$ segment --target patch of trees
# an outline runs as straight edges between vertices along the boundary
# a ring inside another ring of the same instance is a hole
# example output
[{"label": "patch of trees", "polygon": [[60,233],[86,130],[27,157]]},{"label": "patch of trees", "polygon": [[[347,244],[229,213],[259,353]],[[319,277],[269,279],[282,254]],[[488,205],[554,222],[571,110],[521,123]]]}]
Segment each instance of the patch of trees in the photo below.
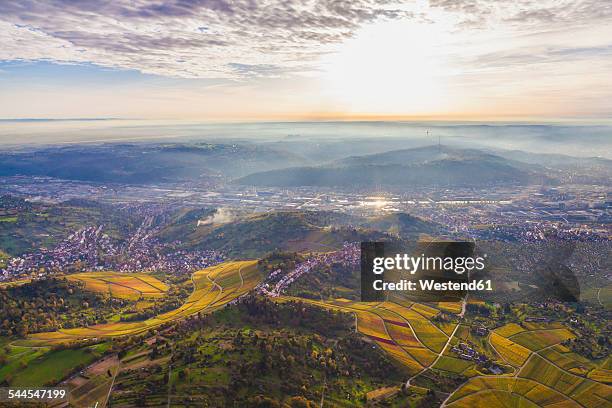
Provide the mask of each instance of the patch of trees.
[{"label": "patch of trees", "polygon": [[[323,264],[314,268],[306,275],[292,284],[289,289],[288,294],[297,296],[316,299],[327,298],[336,298],[341,297],[356,300],[360,299],[360,275],[359,268],[357,268],[337,263],[328,264]],[[344,288],[339,291],[339,287]]]},{"label": "patch of trees", "polygon": [[93,324],[104,321],[104,311],[110,306],[105,298],[98,294],[83,291],[79,284],[62,279],[46,279],[33,282],[25,285],[0,289],[0,335],[25,337],[30,333],[56,330],[60,328],[67,328]]},{"label": "patch of trees", "polygon": [[579,332],[579,336],[574,339],[569,339],[563,342],[563,345],[567,346],[574,352],[590,359],[597,359],[604,358],[610,355],[612,345],[608,336],[601,334],[597,334],[593,331],[583,328],[577,332]]},{"label": "patch of trees", "polygon": [[[190,392],[199,395],[206,395],[209,406],[230,407],[236,406],[311,407],[314,401],[320,401],[324,383],[327,394],[343,396],[349,405],[364,402],[365,394],[375,388],[392,384],[400,384],[407,374],[374,345],[352,329],[354,318],[349,314],[330,311],[299,302],[275,303],[267,298],[252,296],[241,299],[239,303],[212,314],[189,318],[163,333],[165,340],[153,346],[150,358],[171,355],[170,364],[177,373],[177,387],[188,383]],[[227,373],[227,381],[223,386],[217,381],[211,383],[204,379],[207,372],[218,373],[220,369]]]},{"label": "patch of trees", "polygon": [[[465,376],[448,372],[436,370],[429,370],[417,377],[410,383],[425,388],[441,390],[440,391],[449,393],[455,390],[468,379]],[[430,405],[434,407],[438,405]]]},{"label": "patch of trees", "polygon": [[491,315],[491,308],[485,305],[478,304],[472,303],[468,303],[466,306],[466,310],[469,314],[488,317]]},{"label": "patch of trees", "polygon": [[296,396],[288,398],[284,404],[280,401],[273,397],[259,395],[249,399],[247,406],[255,408],[315,408],[319,406],[314,402],[307,399],[301,396]]},{"label": "patch of trees", "polygon": [[[375,347],[358,334],[350,332],[340,338],[329,338],[316,334],[300,334],[288,329],[245,330],[236,328],[207,330],[202,328],[197,336],[182,327],[179,335],[172,339],[173,349],[171,363],[179,373],[178,380],[194,389],[201,386],[201,393],[205,393],[210,384],[198,381],[207,370],[217,371],[220,367],[229,370],[227,390],[240,390],[240,393],[227,392],[224,402],[211,402],[212,406],[253,406],[247,402],[268,403],[272,406],[292,407],[297,406],[309,407],[310,402],[319,400],[324,381],[328,393],[335,395],[342,395],[351,400],[364,397],[353,394],[356,384],[372,384],[365,392],[382,385],[401,382],[405,374]],[[270,399],[252,397],[257,390]],[[279,392],[283,399],[274,399]]]},{"label": "patch of trees", "polygon": [[[298,301],[293,301],[280,304],[272,301],[268,297],[248,296],[235,306],[243,323],[261,326],[266,325],[277,327],[288,327],[300,332],[315,333],[328,337],[332,337],[351,331],[355,320],[351,314],[321,308]],[[210,317],[223,322],[223,314],[219,313]]]}]

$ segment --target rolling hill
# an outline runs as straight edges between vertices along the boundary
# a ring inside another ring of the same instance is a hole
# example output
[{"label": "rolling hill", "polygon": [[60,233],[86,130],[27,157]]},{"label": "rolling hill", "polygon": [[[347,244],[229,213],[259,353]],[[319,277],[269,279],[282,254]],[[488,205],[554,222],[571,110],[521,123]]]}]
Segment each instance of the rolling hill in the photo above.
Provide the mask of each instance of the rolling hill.
[{"label": "rolling hill", "polygon": [[430,146],[420,148],[406,149],[364,156],[349,157],[326,165],[314,167],[296,167],[255,173],[237,180],[239,184],[286,187],[299,186],[371,187],[379,186],[398,187],[423,186],[481,186],[504,185],[522,185],[549,180],[539,171],[539,166],[523,163],[473,149],[462,149],[446,147]]},{"label": "rolling hill", "polygon": [[231,222],[205,225],[200,225],[182,239],[183,245],[190,248],[202,248],[223,250],[231,256],[252,257],[260,256],[274,250],[303,251],[325,251],[337,249],[346,241],[352,241],[392,239],[388,234],[363,228],[346,226],[346,215],[324,212],[279,211],[270,213],[241,216]]},{"label": "rolling hill", "polygon": [[33,176],[46,176],[64,179],[94,182],[143,184],[165,182],[194,181],[222,176],[239,177],[253,172],[306,164],[306,160],[292,153],[249,144],[214,144],[201,142],[201,143],[132,144],[107,144],[88,146],[51,147],[27,151],[9,151],[0,153],[0,176],[28,175]]},{"label": "rolling hill", "polygon": [[396,214],[387,214],[382,216],[370,218],[364,221],[361,225],[371,229],[396,235],[398,235],[403,238],[415,238],[422,234],[426,234],[433,235],[442,232],[442,226],[405,213],[398,213]]}]

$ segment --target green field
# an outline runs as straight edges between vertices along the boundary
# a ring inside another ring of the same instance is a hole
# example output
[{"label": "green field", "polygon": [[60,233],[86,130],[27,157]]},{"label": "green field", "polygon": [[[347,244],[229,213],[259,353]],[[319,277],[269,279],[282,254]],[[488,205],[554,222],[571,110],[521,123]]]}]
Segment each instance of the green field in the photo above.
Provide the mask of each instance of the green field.
[{"label": "green field", "polygon": [[473,366],[473,362],[453,357],[446,356],[442,356],[433,367],[433,368],[442,370],[452,372],[459,374],[462,373],[470,367]]},{"label": "green field", "polygon": [[26,387],[33,386],[53,385],[78,368],[86,365],[99,358],[107,349],[107,345],[103,344],[75,349],[53,350],[46,348],[30,348],[11,345],[9,339],[0,339],[4,352],[9,351],[5,356],[7,362],[0,367],[0,382],[5,381],[12,386]]},{"label": "green field", "polygon": [[11,384],[13,378],[23,370],[32,361],[42,356],[50,350],[45,348],[40,349],[36,349],[21,347],[8,347],[9,352],[6,356],[6,362],[0,366],[0,381],[6,381]]},{"label": "green field", "polygon": [[524,331],[509,337],[509,339],[533,351],[540,350],[552,345],[558,344],[564,341],[575,337],[569,330],[562,328],[560,329],[550,329],[542,330]]},{"label": "green field", "polygon": [[52,385],[56,383],[66,376],[77,367],[85,366],[101,356],[90,348],[82,348],[80,349],[70,349],[48,352],[35,359],[30,361],[26,368],[16,371],[10,385],[20,387],[47,385]]}]

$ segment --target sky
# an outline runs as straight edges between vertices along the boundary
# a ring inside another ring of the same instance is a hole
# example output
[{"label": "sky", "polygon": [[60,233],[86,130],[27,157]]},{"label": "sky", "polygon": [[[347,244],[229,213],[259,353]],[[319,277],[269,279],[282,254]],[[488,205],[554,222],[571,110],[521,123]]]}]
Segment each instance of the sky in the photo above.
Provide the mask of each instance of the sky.
[{"label": "sky", "polygon": [[0,118],[105,118],[231,121],[260,120],[375,119],[525,120],[608,120],[612,112],[612,2],[605,0],[432,0],[402,2],[382,0],[202,0],[130,1],[5,0],[0,5]]}]

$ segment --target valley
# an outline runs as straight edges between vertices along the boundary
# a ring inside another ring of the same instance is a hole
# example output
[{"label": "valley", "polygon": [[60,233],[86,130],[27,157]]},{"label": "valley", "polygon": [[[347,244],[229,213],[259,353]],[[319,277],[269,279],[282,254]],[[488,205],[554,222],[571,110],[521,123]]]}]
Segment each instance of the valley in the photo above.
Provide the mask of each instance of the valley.
[{"label": "valley", "polygon": [[[557,406],[599,407],[610,403],[609,280],[607,266],[610,239],[605,159],[562,157],[446,146],[410,146],[391,151],[354,146],[356,154],[322,160],[282,152],[296,141],[271,144],[175,143],[42,149],[34,162],[27,152],[9,152],[12,169],[0,181],[0,288],[0,383],[4,386],[61,386],[70,390],[69,406],[173,407],[194,406],[314,407]],[[469,293],[461,302],[425,301],[400,292],[374,303],[360,301],[360,242],[380,242],[409,247],[437,240],[468,240],[487,258],[487,268],[472,279],[491,279],[494,291]],[[83,158],[106,158],[123,175],[109,182],[112,172],[101,169],[80,173],[79,179],[63,179],[84,165]],[[66,160],[66,173],[50,173],[49,162]],[[152,173],[141,172],[149,160],[157,160]],[[227,166],[228,158],[245,166]]]}]

